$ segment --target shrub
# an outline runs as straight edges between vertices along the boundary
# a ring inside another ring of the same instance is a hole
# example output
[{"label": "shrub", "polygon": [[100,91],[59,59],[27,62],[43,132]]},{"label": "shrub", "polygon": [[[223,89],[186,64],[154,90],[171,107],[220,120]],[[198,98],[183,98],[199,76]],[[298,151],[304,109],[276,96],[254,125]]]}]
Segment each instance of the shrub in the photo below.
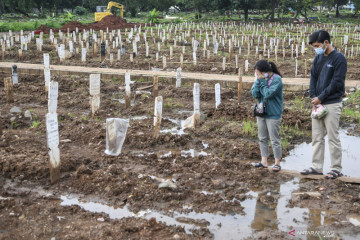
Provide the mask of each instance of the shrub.
[{"label": "shrub", "polygon": [[160,11],[156,11],[155,7],[152,11],[150,11],[147,17],[147,22],[158,23],[159,23],[159,18],[158,20],[159,12]]},{"label": "shrub", "polygon": [[81,6],[76,6],[74,10],[76,14],[81,15],[85,15],[87,13],[87,9]]}]

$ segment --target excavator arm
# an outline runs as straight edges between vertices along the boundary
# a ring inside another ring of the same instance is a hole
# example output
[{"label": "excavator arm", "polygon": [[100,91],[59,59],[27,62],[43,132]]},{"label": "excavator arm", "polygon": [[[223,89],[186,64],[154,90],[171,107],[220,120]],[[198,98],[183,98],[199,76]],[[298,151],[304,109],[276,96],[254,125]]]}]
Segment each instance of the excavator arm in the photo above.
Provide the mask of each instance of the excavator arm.
[{"label": "excavator arm", "polygon": [[108,4],[107,8],[105,12],[95,12],[95,22],[103,20],[101,19],[109,15],[112,15],[111,10],[112,7],[116,7],[116,8],[120,9],[121,18],[123,19],[123,5],[119,4],[120,3],[110,1]]},{"label": "excavator arm", "polygon": [[110,1],[108,4],[107,8],[107,12],[111,13],[109,12],[111,12],[111,8],[114,7],[118,8],[119,9],[120,9],[121,18],[123,18],[123,5],[119,4],[120,3]]}]

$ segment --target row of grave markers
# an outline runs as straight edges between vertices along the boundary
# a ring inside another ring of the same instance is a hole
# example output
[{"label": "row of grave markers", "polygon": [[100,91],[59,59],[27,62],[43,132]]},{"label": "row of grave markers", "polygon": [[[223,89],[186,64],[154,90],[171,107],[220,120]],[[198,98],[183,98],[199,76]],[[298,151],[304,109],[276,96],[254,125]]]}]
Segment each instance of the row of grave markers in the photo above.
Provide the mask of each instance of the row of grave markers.
[{"label": "row of grave markers", "polygon": [[[50,177],[51,183],[55,183],[59,181],[60,177],[60,165],[59,134],[57,108],[58,104],[59,86],[58,82],[54,81],[49,81],[48,76],[44,77],[45,85],[45,91],[47,92],[48,100],[48,112],[45,117],[46,121],[46,133],[49,158]],[[106,148],[105,153],[109,155],[116,156],[120,154],[122,146],[124,142],[129,123],[129,119],[123,119],[111,118],[106,120]],[[92,115],[93,115],[99,110],[100,104],[100,92],[101,74],[89,74],[89,81],[90,103]],[[162,96],[158,96],[158,89],[157,85],[159,77],[155,76],[154,81],[153,95],[155,99],[154,114],[154,139],[159,137],[162,115],[163,100]],[[200,121],[200,83],[194,83],[193,95],[194,105],[194,114],[186,120],[185,127],[195,127],[199,125]],[[220,84],[218,82],[215,86],[215,109],[219,106],[221,102]],[[4,80],[6,93],[11,92],[12,94],[13,78],[5,78]],[[242,75],[240,69],[239,74],[239,83],[238,94],[239,102],[241,101],[242,89]],[[130,75],[128,72],[125,76],[125,91],[128,92],[130,88]],[[181,70],[179,67],[176,77],[176,87],[181,87]],[[44,69],[50,69],[50,62],[48,61],[48,57],[45,53],[44,58]],[[7,95],[7,100],[11,100]],[[130,93],[125,95],[130,95]]]},{"label": "row of grave markers", "polygon": [[[166,32],[163,25],[156,25],[158,36],[166,46],[165,35],[167,34],[167,40],[172,39],[174,45],[170,47],[169,54],[171,59],[175,49],[177,40],[185,40],[185,32],[188,40],[191,37],[190,28],[195,28],[193,37],[191,39],[193,64],[197,65],[197,50],[201,42],[201,31],[204,30],[206,35],[203,46],[203,57],[207,56],[207,64],[210,60],[210,36],[213,36],[213,52],[216,56],[220,43],[225,49],[228,39],[229,57],[229,62],[233,61],[232,55],[235,46],[239,49],[239,56],[249,58],[252,50],[254,51],[255,40],[257,39],[257,44],[255,47],[255,56],[270,58],[272,53],[277,60],[279,54],[279,50],[282,41],[283,59],[285,59],[285,41],[291,49],[291,58],[299,58],[299,47],[303,56],[306,50],[305,46],[305,42],[307,30],[316,30],[311,27],[296,28],[292,25],[273,25],[278,28],[279,34],[275,31],[275,37],[268,38],[268,34],[265,31],[270,29],[264,25],[249,25],[221,24],[217,25],[211,24],[187,24],[171,25],[166,27]],[[68,46],[70,54],[74,52],[74,45],[77,41],[77,33],[80,41],[81,49],[81,59],[85,63],[87,53],[89,46],[93,45],[93,56],[96,56],[96,52],[97,45],[101,45],[101,59],[103,62],[106,52],[109,56],[110,62],[114,62],[114,56],[110,49],[111,44],[107,38],[108,34],[114,50],[119,47],[122,49],[117,49],[118,61],[121,57],[121,54],[125,54],[125,46],[122,42],[120,30],[109,32],[100,31],[100,38],[92,30],[88,31],[84,30],[83,35],[77,31],[68,34],[68,38],[61,32],[59,32],[60,39],[63,43],[59,45],[53,33],[50,33],[50,39],[57,49],[60,60],[62,61],[66,58],[65,50],[65,46]],[[9,32],[9,37],[5,34],[0,40],[3,52],[2,55],[4,58],[5,44],[10,48],[16,42],[20,41],[19,58],[22,58],[22,51],[27,49],[27,45],[34,36],[33,32],[26,35],[22,32],[18,35],[12,36],[12,32]],[[149,56],[149,46],[147,38],[148,29],[144,28],[143,41],[140,39],[141,26],[132,28],[125,42],[133,45],[133,50],[130,56],[130,61],[133,62],[134,54],[138,54],[137,43],[145,42],[146,56]],[[345,35],[341,40],[341,44],[344,44],[345,49],[344,53],[349,57],[358,56],[359,50],[358,44],[355,52],[353,44],[348,50],[349,35]],[[40,38],[35,39],[39,50],[40,50],[43,43],[43,34],[40,34]],[[288,28],[297,30],[296,36],[292,36],[291,34],[283,31]],[[356,32],[356,26],[350,39],[360,39],[360,34]],[[155,55],[157,63],[159,62],[160,42],[158,42],[158,49]],[[183,36],[172,36],[172,29],[176,35],[177,31],[181,32],[184,28]],[[180,58],[182,68],[185,51],[185,46],[183,46],[182,54]],[[156,33],[151,27],[150,31],[155,43],[156,41]],[[244,30],[252,30],[253,30],[252,36],[244,34]],[[241,51],[247,43],[247,55]],[[166,57],[163,55],[163,68],[166,68]],[[337,28],[333,27],[331,31],[336,36],[337,32]],[[227,36],[226,30],[235,30],[235,34],[229,33]],[[210,27],[214,27],[210,34],[206,31]],[[196,32],[199,31],[199,36],[196,41]],[[348,27],[346,32],[349,33],[351,28]],[[239,58],[237,55],[234,62]],[[258,54],[261,50],[263,54]],[[125,35],[127,34],[127,30],[125,30]],[[187,34],[185,29],[188,29]]]}]

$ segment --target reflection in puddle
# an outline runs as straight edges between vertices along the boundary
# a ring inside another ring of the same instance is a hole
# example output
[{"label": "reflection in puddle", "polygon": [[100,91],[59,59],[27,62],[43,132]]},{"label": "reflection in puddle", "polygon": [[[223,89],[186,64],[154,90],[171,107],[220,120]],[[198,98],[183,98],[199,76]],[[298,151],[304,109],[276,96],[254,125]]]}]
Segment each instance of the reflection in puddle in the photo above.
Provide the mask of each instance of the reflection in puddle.
[{"label": "reflection in puddle", "polygon": [[[358,170],[360,167],[360,147],[360,138],[358,137],[346,135],[346,130],[340,130],[340,136],[342,148],[342,165],[343,169],[342,172],[346,175],[354,177],[360,177],[360,173]],[[292,150],[290,152],[289,156],[283,159],[286,161],[282,163],[284,169],[295,170],[300,171],[311,166],[312,156],[312,147],[311,143],[303,143],[298,145]],[[328,144],[328,139],[326,136],[325,141],[325,151],[324,172],[328,172],[330,169],[330,160]]]},{"label": "reflection in puddle", "polygon": [[207,153],[201,150],[202,151],[198,151],[194,149],[191,149],[187,151],[183,150],[181,152],[181,156],[184,157],[188,157],[190,154],[190,157],[195,158],[193,157],[206,156],[211,155]]},{"label": "reflection in puddle", "polygon": [[[244,208],[245,215],[235,214],[228,215],[203,212],[180,213],[176,211],[171,211],[171,216],[154,211],[148,209],[137,213],[130,211],[127,206],[118,208],[101,203],[90,202],[74,197],[61,196],[61,206],[77,205],[88,211],[100,213],[101,212],[108,214],[110,219],[118,219],[126,217],[141,217],[147,219],[154,218],[169,225],[176,225],[184,227],[186,233],[191,233],[190,229],[195,229],[201,227],[198,222],[206,222],[206,226],[214,235],[215,239],[238,239],[253,235],[256,231],[262,231],[268,228],[281,231],[288,232],[294,229],[297,234],[296,237],[302,239],[314,239],[312,235],[301,234],[307,231],[319,231],[318,227],[335,223],[331,216],[337,212],[333,211],[325,211],[295,207],[288,207],[288,201],[291,197],[291,192],[298,189],[299,179],[294,179],[296,180],[280,184],[271,185],[271,190],[267,193],[262,192],[261,194],[251,191],[246,194],[248,198],[240,203]],[[355,225],[360,223],[359,216],[348,216],[349,221]],[[265,203],[261,200],[261,196],[273,196],[273,201]],[[190,210],[194,207],[190,204],[185,204],[182,209]],[[357,236],[344,235],[340,233],[340,235],[349,239],[356,239]],[[210,195],[215,194],[207,191],[202,191],[201,194]],[[149,177],[164,180],[154,176]],[[304,217],[310,219],[305,221]],[[318,236],[315,236],[318,240]]]},{"label": "reflection in puddle", "polygon": [[143,120],[151,118],[150,116],[135,116],[130,118],[132,119],[130,120]]},{"label": "reflection in puddle", "polygon": [[169,133],[173,135],[181,135],[185,134],[184,129],[185,131],[185,125],[184,127],[185,121],[185,120],[176,119],[168,118],[165,117],[164,119],[166,119],[170,121],[171,122],[176,125],[174,128],[170,129],[166,129],[160,130],[160,133]]},{"label": "reflection in puddle", "polygon": [[191,157],[192,158],[198,157],[201,156],[208,156],[212,154],[210,153],[208,153],[202,150],[191,149],[187,150],[171,149],[164,149],[162,150],[156,150],[153,152],[151,152],[144,154],[143,151],[131,151],[131,154],[135,155],[138,157],[144,157],[145,155],[149,155],[156,154],[158,158],[168,158],[172,156],[181,156],[185,158]]}]

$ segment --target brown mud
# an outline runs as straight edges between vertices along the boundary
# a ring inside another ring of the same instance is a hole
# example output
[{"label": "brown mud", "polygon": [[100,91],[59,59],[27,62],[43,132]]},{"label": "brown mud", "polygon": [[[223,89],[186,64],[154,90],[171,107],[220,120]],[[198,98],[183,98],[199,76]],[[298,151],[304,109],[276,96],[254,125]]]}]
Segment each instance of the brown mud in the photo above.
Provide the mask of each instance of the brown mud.
[{"label": "brown mud", "polygon": [[[45,117],[47,106],[43,76],[20,76],[19,85],[14,88],[15,103],[6,103],[2,80],[0,84],[0,101],[3,132],[0,141],[0,233],[0,239],[21,239],[25,238],[48,239],[52,237],[63,239],[95,238],[118,239],[204,239],[220,238],[208,226],[207,219],[178,218],[178,222],[186,222],[195,226],[189,231],[179,226],[162,223],[160,219],[146,219],[130,217],[115,219],[104,213],[89,212],[78,206],[62,206],[61,196],[76,194],[88,198],[94,198],[116,208],[127,208],[134,213],[149,210],[168,215],[175,211],[183,214],[203,212],[225,216],[246,216],[245,202],[253,198],[248,192],[259,192],[259,202],[272,206],[277,199],[264,193],[279,191],[280,185],[292,181],[293,177],[274,173],[266,169],[254,169],[249,160],[259,162],[260,154],[256,135],[244,132],[246,122],[255,122],[252,112],[254,101],[249,92],[244,92],[242,105],[237,105],[237,89],[222,89],[222,102],[218,109],[214,109],[215,104],[214,89],[201,87],[201,127],[194,129],[186,129],[184,134],[172,134],[164,131],[156,141],[153,137],[153,111],[154,99],[149,92],[140,92],[134,97],[135,101],[128,110],[122,102],[124,91],[120,89],[122,80],[103,80],[101,84],[101,102],[99,112],[92,118],[90,112],[88,78],[76,76],[71,77],[53,76],[52,80],[59,81],[58,109],[61,161],[61,178],[59,183],[51,185],[49,179],[49,168],[46,141]],[[333,209],[337,212],[330,217],[335,221],[318,227],[331,230],[346,228],[352,233],[359,234],[359,230],[347,221],[349,214],[357,214],[360,210],[359,185],[325,181],[300,181],[298,191],[313,191],[325,185],[320,200],[305,196],[301,200],[293,199],[288,200],[289,211],[295,207],[323,210]],[[162,130],[182,128],[174,120],[184,120],[192,114],[192,87],[176,88],[160,81],[158,94],[164,97]],[[130,125],[121,154],[117,157],[105,156],[105,120],[110,117],[130,118]],[[307,112],[292,111],[290,104],[286,103],[283,118],[283,124],[295,129],[310,131],[311,121]],[[309,135],[295,135],[288,129],[283,136],[290,135],[288,148],[284,151],[284,157],[298,143],[311,140]],[[288,233],[278,229],[269,230],[253,228],[257,236],[274,236],[260,239],[277,239],[281,236],[288,237]],[[170,180],[176,187],[159,188],[159,184]],[[133,90],[150,84],[139,81],[132,85]],[[20,107],[22,112],[14,114],[9,111],[14,106]],[[27,109],[31,112],[32,120],[25,118],[24,113]],[[294,94],[287,94],[284,99],[293,100]],[[303,220],[307,222],[313,221],[305,216]]]},{"label": "brown mud", "polygon": [[[70,32],[76,31],[76,29],[79,31],[88,30],[92,29],[96,31],[103,30],[111,30],[109,31],[120,29],[131,28],[135,26],[135,24],[129,23],[127,23],[122,19],[115,15],[110,15],[105,17],[100,21],[85,25],[77,21],[73,21],[66,24],[59,29],[53,28],[55,29],[52,29],[54,33],[58,33],[59,31],[60,30],[66,33],[69,29],[69,33]],[[49,34],[51,29],[45,25],[41,25],[37,30],[37,31],[41,31],[45,34]],[[137,24],[138,27],[141,24]]]}]

